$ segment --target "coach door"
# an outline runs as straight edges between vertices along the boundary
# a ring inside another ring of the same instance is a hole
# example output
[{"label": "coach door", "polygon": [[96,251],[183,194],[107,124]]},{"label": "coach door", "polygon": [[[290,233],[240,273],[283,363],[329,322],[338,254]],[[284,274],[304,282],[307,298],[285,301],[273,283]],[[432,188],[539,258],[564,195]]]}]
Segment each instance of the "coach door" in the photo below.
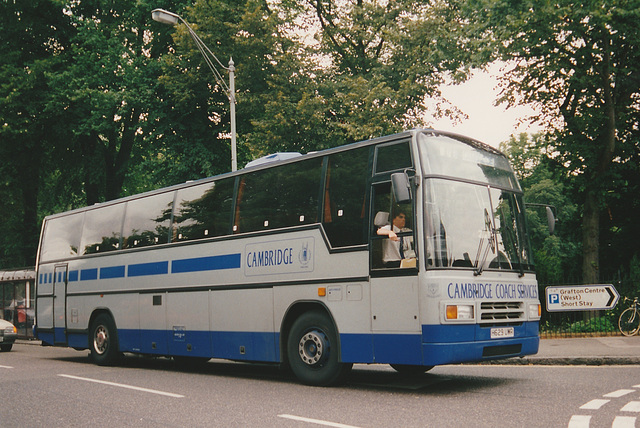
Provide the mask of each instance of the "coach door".
[{"label": "coach door", "polygon": [[54,338],[54,343],[66,344],[67,340],[66,335],[66,302],[67,280],[67,273],[68,265],[55,265],[53,281],[53,290],[54,294],[53,299],[53,316]]},{"label": "coach door", "polygon": [[371,236],[370,241],[371,303],[372,327],[376,362],[391,362],[399,364],[420,364],[420,339],[419,286],[416,247],[416,225],[412,200],[398,201],[393,192],[391,182],[386,180],[373,184],[372,201]]}]

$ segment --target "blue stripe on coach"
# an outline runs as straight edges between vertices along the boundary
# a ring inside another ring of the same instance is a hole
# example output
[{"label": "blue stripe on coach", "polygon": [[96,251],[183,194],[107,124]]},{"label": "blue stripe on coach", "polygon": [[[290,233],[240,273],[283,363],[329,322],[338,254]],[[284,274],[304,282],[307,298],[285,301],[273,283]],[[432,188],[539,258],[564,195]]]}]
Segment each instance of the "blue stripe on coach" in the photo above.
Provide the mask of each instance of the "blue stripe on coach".
[{"label": "blue stripe on coach", "polygon": [[100,279],[104,279],[123,278],[125,275],[125,268],[124,264],[119,266],[105,267],[100,268]]},{"label": "blue stripe on coach", "polygon": [[168,261],[163,261],[161,262],[153,262],[149,263],[133,264],[128,266],[128,271],[127,276],[130,277],[158,275],[168,274]]},{"label": "blue stripe on coach", "polygon": [[84,269],[80,271],[80,279],[81,281],[92,280],[96,280],[98,277],[98,269],[96,268],[93,268],[89,269]]},{"label": "blue stripe on coach", "polygon": [[[83,281],[88,281],[100,279],[109,279],[158,275],[162,275],[169,274],[169,261],[161,261],[159,262],[151,262],[126,265],[108,266],[97,268],[92,268],[77,270],[70,270],[68,274],[68,282]],[[237,269],[241,267],[241,262],[242,258],[240,253],[202,257],[175,260],[171,261],[171,273],[184,273],[231,269]],[[40,273],[40,284],[53,283],[53,273]],[[57,280],[61,282],[61,276]],[[64,274],[59,271],[59,275]]]},{"label": "blue stripe on coach", "polygon": [[241,254],[239,253],[232,254],[194,258],[176,260],[172,261],[171,273],[181,273],[229,269],[240,268],[241,262]]}]

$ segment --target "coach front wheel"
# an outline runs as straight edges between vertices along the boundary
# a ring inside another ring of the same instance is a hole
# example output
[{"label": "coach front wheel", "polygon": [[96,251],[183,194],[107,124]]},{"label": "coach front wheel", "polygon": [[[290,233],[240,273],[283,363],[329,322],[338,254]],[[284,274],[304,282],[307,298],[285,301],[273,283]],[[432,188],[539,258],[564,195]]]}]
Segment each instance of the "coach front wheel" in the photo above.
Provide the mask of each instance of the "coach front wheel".
[{"label": "coach front wheel", "polygon": [[98,365],[111,365],[118,361],[120,356],[117,333],[114,321],[109,315],[103,313],[97,316],[91,325],[89,343],[91,360]]},{"label": "coach front wheel", "polygon": [[318,311],[303,313],[293,324],[287,342],[287,354],[290,367],[297,378],[305,384],[319,386],[327,386],[337,383],[344,378],[351,368],[352,364],[340,363],[339,358],[339,349],[337,331],[332,321],[326,313]]}]

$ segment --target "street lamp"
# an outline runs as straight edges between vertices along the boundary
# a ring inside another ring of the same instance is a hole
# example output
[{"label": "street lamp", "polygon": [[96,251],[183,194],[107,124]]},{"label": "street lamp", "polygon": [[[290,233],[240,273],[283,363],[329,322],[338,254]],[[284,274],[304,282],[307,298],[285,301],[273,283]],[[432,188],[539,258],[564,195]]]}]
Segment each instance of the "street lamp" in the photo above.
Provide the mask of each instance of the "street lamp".
[{"label": "street lamp", "polygon": [[[235,66],[232,58],[230,58],[228,67],[225,67],[204,43],[184,19],[175,13],[160,9],[154,9],[152,12],[152,19],[158,22],[171,25],[176,25],[179,21],[185,25],[195,43],[213,74],[216,80],[224,89],[228,96],[230,103],[231,141],[231,171],[237,171],[236,131],[236,114],[235,109],[236,105],[235,90]],[[229,72],[229,85],[227,85],[215,65],[214,61],[223,69]]]}]

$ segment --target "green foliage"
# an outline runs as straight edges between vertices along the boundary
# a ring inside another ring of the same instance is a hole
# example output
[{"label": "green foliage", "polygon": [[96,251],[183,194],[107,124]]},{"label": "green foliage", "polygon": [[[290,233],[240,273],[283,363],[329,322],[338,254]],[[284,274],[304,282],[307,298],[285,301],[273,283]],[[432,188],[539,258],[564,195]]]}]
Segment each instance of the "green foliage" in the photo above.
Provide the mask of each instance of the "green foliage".
[{"label": "green foliage", "polygon": [[501,144],[500,149],[507,155],[524,191],[525,203],[531,204],[548,205],[552,207],[556,218],[556,234],[550,235],[545,208],[540,206],[532,205],[527,206],[527,218],[538,279],[541,284],[562,284],[580,277],[580,243],[579,225],[572,224],[577,212],[577,206],[562,177],[553,167],[552,159],[544,152],[550,143],[540,134],[530,136],[521,133],[517,138],[512,136],[509,141]]},{"label": "green foliage", "polygon": [[[599,263],[600,245],[600,229],[603,225],[601,214],[617,190],[626,191],[619,184],[621,175],[637,166],[631,161],[638,156],[638,130],[640,109],[637,102],[640,91],[636,75],[640,70],[640,30],[637,24],[640,9],[638,1],[608,1],[576,2],[567,0],[499,2],[491,0],[474,0],[461,2],[450,2],[469,24],[465,28],[470,39],[483,41],[482,49],[492,58],[508,61],[508,68],[502,79],[502,94],[499,100],[510,106],[522,103],[532,104],[541,114],[535,118],[552,130],[554,161],[562,165],[581,199],[582,210],[583,282],[596,282],[608,266]],[[638,229],[631,226],[629,231]]]},{"label": "green foliage", "polygon": [[610,333],[618,333],[618,318],[621,311],[601,311],[592,313],[588,312],[572,312],[561,314],[562,316],[558,318],[548,318],[540,323],[540,333],[559,334]]},{"label": "green foliage", "polygon": [[618,332],[617,321],[617,315],[612,312],[606,312],[603,316],[590,317],[577,321],[565,320],[559,323],[553,322],[548,320],[542,323],[539,330],[543,333],[567,333],[571,334],[596,333],[613,333]]},{"label": "green foliage", "polygon": [[425,113],[446,114],[450,106],[443,101],[437,86],[445,80],[464,81],[473,65],[481,67],[492,59],[515,60],[504,77],[501,101],[513,106],[521,102],[535,104],[552,132],[541,136],[513,138],[506,148],[520,178],[528,202],[553,204],[558,212],[557,236],[547,236],[544,211],[528,210],[540,280],[551,282],[577,276],[583,244],[582,222],[595,210],[583,205],[588,190],[596,189],[596,212],[604,214],[598,223],[606,251],[602,251],[602,271],[629,273],[629,261],[640,253],[640,198],[640,169],[638,91],[638,1],[609,3],[468,1],[264,0],[35,0],[0,2],[0,156],[11,161],[0,164],[0,198],[6,215],[4,233],[0,239],[0,266],[33,264],[41,219],[45,215],[154,188],[230,171],[229,96],[212,76],[183,24],[172,27],[151,21],[150,11],[158,6],[181,14],[226,67],[231,56],[236,67],[239,166],[251,159],[275,151],[313,151],[423,125]]},{"label": "green foliage", "polygon": [[295,2],[298,18],[316,29],[315,36],[316,43],[295,44],[295,49],[278,51],[275,59],[279,73],[268,76],[267,82],[270,90],[258,97],[260,105],[264,106],[264,114],[254,116],[248,142],[255,156],[278,150],[291,149],[307,151],[331,147],[424,125],[425,99],[441,97],[437,86],[450,73],[456,73],[461,67],[464,52],[454,49],[455,43],[453,35],[460,24],[449,16],[446,10],[420,2],[406,0],[393,2],[361,1],[301,1]]},{"label": "green foliage", "polygon": [[612,332],[617,331],[616,321],[609,316],[605,316],[601,317],[593,318],[586,320],[578,321],[572,324],[568,327],[569,331],[580,333]]},{"label": "green foliage", "polygon": [[59,128],[60,112],[49,109],[50,93],[50,75],[64,67],[62,57],[68,41],[69,21],[55,1],[35,0],[31,2],[0,2],[0,28],[2,35],[0,46],[0,156],[4,160],[0,165],[0,198],[4,215],[4,227],[0,242],[0,265],[15,266],[33,264],[39,234],[38,219],[38,197],[41,187],[41,177],[48,174],[51,155],[60,138]]}]

